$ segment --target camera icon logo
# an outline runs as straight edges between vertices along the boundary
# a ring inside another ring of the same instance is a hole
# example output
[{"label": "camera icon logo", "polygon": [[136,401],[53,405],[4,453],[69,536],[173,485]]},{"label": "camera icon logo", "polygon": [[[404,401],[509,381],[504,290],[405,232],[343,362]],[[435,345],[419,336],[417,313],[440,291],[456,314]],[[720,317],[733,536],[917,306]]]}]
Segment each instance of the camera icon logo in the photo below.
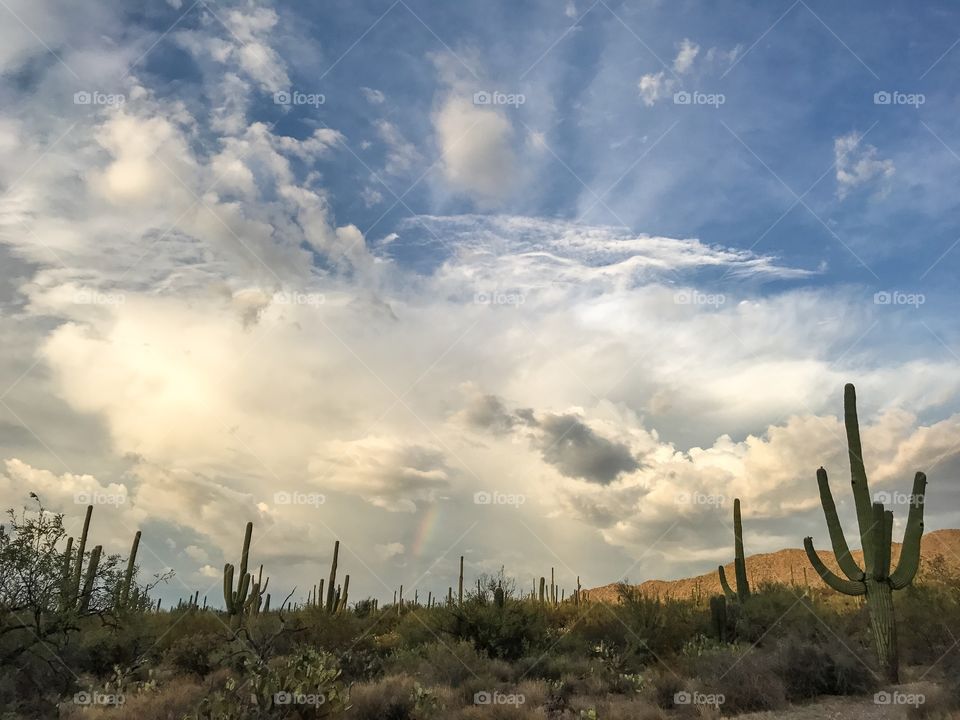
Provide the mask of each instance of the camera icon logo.
[{"label": "camera icon logo", "polygon": [[891,104],[892,100],[892,96],[890,92],[886,91],[878,91],[873,95],[874,104],[879,105],[887,105]]},{"label": "camera icon logo", "polygon": [[274,103],[277,105],[291,105],[291,96],[290,92],[286,91],[278,91],[274,93]]},{"label": "camera icon logo", "polygon": [[692,696],[690,692],[686,691],[680,691],[674,694],[674,705],[687,705],[691,704],[692,700]]},{"label": "camera icon logo", "polygon": [[691,104],[692,98],[691,93],[687,91],[679,91],[674,94],[673,101],[674,99],[674,104],[683,105],[687,105]]},{"label": "camera icon logo", "polygon": [[492,503],[492,497],[491,493],[485,491],[481,491],[474,494],[474,503],[480,505],[488,505]]},{"label": "camera icon logo", "polygon": [[73,98],[74,104],[81,105],[90,105],[92,102],[92,94],[87,91],[79,91],[74,94]]},{"label": "camera icon logo", "polygon": [[490,93],[486,91],[478,91],[473,94],[473,105],[490,105],[492,102],[492,98]]}]

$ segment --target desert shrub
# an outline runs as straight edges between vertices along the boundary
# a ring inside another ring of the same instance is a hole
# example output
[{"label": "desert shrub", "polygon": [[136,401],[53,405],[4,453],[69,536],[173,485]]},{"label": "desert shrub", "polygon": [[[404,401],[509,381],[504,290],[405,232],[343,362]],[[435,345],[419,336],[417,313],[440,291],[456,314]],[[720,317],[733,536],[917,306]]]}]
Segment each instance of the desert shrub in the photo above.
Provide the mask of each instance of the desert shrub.
[{"label": "desert shrub", "polygon": [[514,660],[537,648],[546,646],[548,639],[547,625],[544,610],[533,603],[509,600],[502,609],[491,603],[484,603],[473,600],[460,606],[438,609],[439,628],[449,636],[472,643],[477,651],[490,657]]},{"label": "desert shrub", "polygon": [[661,669],[648,674],[646,686],[646,696],[658,707],[665,709],[674,709],[676,695],[685,689],[686,683],[684,679],[675,672],[668,669]]},{"label": "desert shrub", "polygon": [[777,671],[776,659],[769,654],[748,648],[741,648],[703,654],[692,661],[693,676],[700,679],[702,686],[698,690],[708,694],[723,694],[723,702],[720,707],[721,713],[733,715],[748,712],[778,709],[786,705],[786,691]]},{"label": "desert shrub", "polygon": [[416,648],[399,651],[386,663],[390,673],[405,673],[414,677],[422,683],[428,685],[448,685],[459,687],[472,682],[478,677],[487,685],[511,681],[513,673],[510,665],[501,660],[484,657],[469,642],[436,642]]},{"label": "desert shrub", "polygon": [[924,565],[922,581],[914,584],[896,595],[896,610],[898,617],[898,637],[902,661],[915,664],[929,664],[935,662],[951,649],[955,639],[960,633],[960,577],[950,571],[940,557]]},{"label": "desert shrub", "polygon": [[374,682],[362,683],[352,686],[350,694],[350,707],[345,716],[356,720],[413,720],[415,705],[415,680],[407,675],[391,675]]},{"label": "desert shrub", "polygon": [[559,681],[564,678],[583,677],[591,673],[593,669],[590,657],[580,653],[571,653],[550,651],[533,656],[529,656],[519,659],[515,665],[524,677],[538,678],[553,681]]},{"label": "desert shrub", "polygon": [[[282,709],[288,717],[317,716],[318,712],[331,717],[345,709],[348,694],[340,679],[340,671],[333,657],[312,647],[299,645],[291,654],[266,663],[248,659],[239,679],[229,678],[222,688],[213,690],[198,706],[195,713],[187,717],[198,720],[241,717],[254,719],[276,717]],[[292,699],[300,696],[307,698],[306,702]]]},{"label": "desert shrub", "polygon": [[873,671],[855,654],[829,637],[822,637],[819,642],[799,639],[789,639],[782,642],[776,652],[777,672],[782,680],[787,698],[792,701],[811,698],[821,695],[840,695],[861,694],[872,690],[877,684],[877,678]]},{"label": "desert shrub", "polygon": [[176,679],[151,692],[125,694],[123,704],[116,706],[88,706],[76,704],[69,699],[60,705],[59,716],[62,720],[180,720],[194,708],[203,698],[207,690],[193,679]]},{"label": "desert shrub", "polygon": [[172,643],[163,655],[163,660],[173,668],[181,673],[195,675],[202,678],[215,669],[216,665],[214,658],[215,653],[224,643],[223,637],[219,635],[212,635],[205,633],[181,637]]}]

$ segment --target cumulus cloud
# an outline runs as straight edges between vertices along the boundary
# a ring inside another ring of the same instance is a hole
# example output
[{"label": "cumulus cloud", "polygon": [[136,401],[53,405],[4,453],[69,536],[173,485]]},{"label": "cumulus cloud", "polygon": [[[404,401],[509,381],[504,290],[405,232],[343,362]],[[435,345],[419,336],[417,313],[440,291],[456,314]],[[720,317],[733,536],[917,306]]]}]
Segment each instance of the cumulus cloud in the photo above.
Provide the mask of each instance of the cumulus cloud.
[{"label": "cumulus cloud", "polygon": [[449,487],[452,472],[441,450],[423,445],[403,444],[383,437],[367,437],[355,441],[330,443],[324,452],[315,456],[310,463],[309,469],[318,485],[347,493],[357,494],[375,506],[394,512],[415,512],[418,502],[435,500],[439,490]]},{"label": "cumulus cloud", "polygon": [[517,162],[512,148],[513,128],[503,111],[484,105],[475,105],[470,98],[453,95],[445,101],[435,116],[434,125],[442,155],[442,164],[445,176],[456,189],[483,203],[497,202],[505,197],[513,185]]},{"label": "cumulus cloud", "polygon": [[850,192],[862,186],[873,183],[880,184],[879,193],[885,192],[887,184],[896,172],[893,160],[880,158],[878,149],[872,145],[862,142],[862,135],[855,131],[834,139],[834,148],[837,188],[837,194],[840,199],[847,197]]}]

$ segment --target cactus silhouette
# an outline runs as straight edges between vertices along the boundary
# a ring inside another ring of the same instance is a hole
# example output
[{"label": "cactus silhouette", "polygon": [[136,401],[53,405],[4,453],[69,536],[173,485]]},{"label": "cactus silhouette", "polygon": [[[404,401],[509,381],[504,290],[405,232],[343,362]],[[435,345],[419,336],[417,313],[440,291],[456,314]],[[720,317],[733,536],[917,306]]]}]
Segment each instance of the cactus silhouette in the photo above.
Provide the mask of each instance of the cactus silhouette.
[{"label": "cactus silhouette", "polygon": [[821,467],[817,472],[820,496],[836,561],[845,578],[840,577],[827,568],[815,550],[811,536],[804,539],[804,547],[812,566],[829,587],[844,594],[865,597],[870,619],[873,638],[880,668],[887,680],[896,684],[899,672],[896,625],[892,592],[907,587],[912,581],[919,567],[921,538],[923,533],[923,512],[926,478],[924,473],[916,472],[898,567],[890,572],[893,513],[884,509],[883,503],[872,503],[863,458],[854,385],[846,384],[844,396],[844,414],[853,493],[863,552],[864,568],[860,568],[851,555],[841,526],[825,469]]},{"label": "cactus silhouette", "polygon": [[734,502],[734,527],[735,549],[735,577],[737,585],[736,593],[730,586],[727,580],[723,565],[719,566],[718,570],[721,586],[727,598],[732,601],[744,602],[749,598],[750,592],[745,563],[740,503],[738,497]]},{"label": "cactus silhouette", "polygon": [[242,621],[242,614],[247,600],[251,579],[249,572],[247,571],[250,545],[252,535],[253,523],[247,522],[236,589],[234,589],[234,566],[228,562],[224,567],[224,585],[223,590],[226,609],[230,618],[231,629],[238,629]]}]

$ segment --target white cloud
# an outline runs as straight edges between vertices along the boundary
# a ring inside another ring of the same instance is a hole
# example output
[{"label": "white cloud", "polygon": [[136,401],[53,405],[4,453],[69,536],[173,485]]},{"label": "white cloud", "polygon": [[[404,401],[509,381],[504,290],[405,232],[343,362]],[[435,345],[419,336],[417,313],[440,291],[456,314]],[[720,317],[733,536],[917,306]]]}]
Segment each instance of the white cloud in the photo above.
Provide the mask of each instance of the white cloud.
[{"label": "white cloud", "polygon": [[670,94],[674,85],[674,81],[665,77],[665,73],[661,71],[656,73],[646,74],[642,76],[638,84],[641,96],[646,106],[652,106],[660,99]]},{"label": "white cloud", "polygon": [[505,198],[514,184],[517,161],[512,148],[513,127],[500,109],[474,105],[470,98],[453,95],[446,100],[434,118],[434,125],[442,154],[442,164],[446,178],[457,189],[484,203],[496,202]]},{"label": "white cloud", "polygon": [[837,194],[840,199],[844,198],[853,190],[867,184],[878,182],[882,185],[878,191],[881,195],[887,190],[887,184],[896,171],[893,160],[880,158],[878,149],[872,145],[862,142],[862,136],[855,131],[834,139],[834,150],[837,186]]},{"label": "white cloud", "polygon": [[378,544],[373,547],[382,560],[389,560],[395,557],[401,556],[405,551],[405,547],[403,543],[397,542],[393,542],[386,544]]},{"label": "white cloud", "polygon": [[403,175],[418,161],[420,156],[413,144],[406,140],[396,126],[385,120],[379,120],[376,124],[377,133],[386,145],[388,149],[387,153],[386,172],[392,175]]},{"label": "white cloud", "polygon": [[679,50],[673,64],[674,70],[679,74],[684,74],[690,71],[697,56],[700,50],[700,46],[686,38],[681,41]]},{"label": "white cloud", "polygon": [[367,101],[372,104],[379,105],[384,103],[386,99],[385,94],[379,90],[366,87],[361,87],[361,91]]}]

